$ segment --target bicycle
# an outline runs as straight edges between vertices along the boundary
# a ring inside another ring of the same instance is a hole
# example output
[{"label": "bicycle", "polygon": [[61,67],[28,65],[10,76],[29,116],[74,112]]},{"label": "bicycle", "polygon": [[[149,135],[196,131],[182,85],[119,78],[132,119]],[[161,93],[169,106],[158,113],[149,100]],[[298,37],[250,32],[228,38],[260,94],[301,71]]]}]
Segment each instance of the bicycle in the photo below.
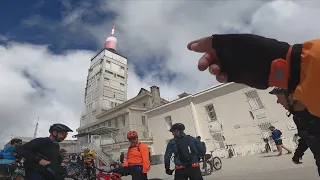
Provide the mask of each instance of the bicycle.
[{"label": "bicycle", "polygon": [[[16,164],[10,165],[9,164],[8,169],[9,174],[5,177],[0,177],[0,180],[15,180],[19,179],[21,180],[25,179],[25,175],[24,170],[22,163],[18,162],[14,163]],[[9,166],[12,166],[14,170],[13,172],[10,172],[10,168]]]},{"label": "bicycle", "polygon": [[[119,168],[123,168],[124,167],[120,167],[116,169],[109,171],[104,170],[96,167],[94,166],[90,166],[93,168],[97,170],[98,170],[98,172],[96,176],[97,179],[110,180],[122,180],[122,178],[120,177],[125,176],[130,175],[130,174],[123,171],[123,170],[119,170]],[[147,180],[164,180],[162,179],[157,178],[154,178],[150,179]],[[122,171],[121,173],[122,174],[118,173],[112,171],[117,170]]]},{"label": "bicycle", "polygon": [[[200,164],[201,162],[204,163],[205,161],[205,164],[203,164],[202,169],[205,169],[205,172],[201,171],[203,176],[210,175],[213,171],[213,169],[218,170],[220,170],[222,167],[222,162],[220,158],[216,156],[213,156],[213,152],[215,151],[210,151],[210,154],[205,154],[204,160],[200,160]],[[206,165],[209,165],[210,168],[209,169],[207,168],[208,166]]]}]

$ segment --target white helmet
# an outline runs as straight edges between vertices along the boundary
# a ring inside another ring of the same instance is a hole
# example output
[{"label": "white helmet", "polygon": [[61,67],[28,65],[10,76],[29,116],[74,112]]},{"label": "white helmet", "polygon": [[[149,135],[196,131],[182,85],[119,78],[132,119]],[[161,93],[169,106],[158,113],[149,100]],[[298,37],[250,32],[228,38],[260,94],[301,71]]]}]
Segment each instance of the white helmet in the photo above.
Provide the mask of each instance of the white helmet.
[{"label": "white helmet", "polygon": [[89,150],[89,148],[85,146],[84,147],[83,145],[82,150],[86,151],[84,150]]}]

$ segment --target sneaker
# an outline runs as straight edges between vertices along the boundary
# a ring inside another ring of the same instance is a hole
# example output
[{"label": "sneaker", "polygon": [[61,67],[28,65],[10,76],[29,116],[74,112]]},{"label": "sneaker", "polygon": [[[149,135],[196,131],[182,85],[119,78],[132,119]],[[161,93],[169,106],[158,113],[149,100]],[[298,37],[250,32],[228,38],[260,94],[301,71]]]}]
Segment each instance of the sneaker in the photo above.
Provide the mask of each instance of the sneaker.
[{"label": "sneaker", "polygon": [[281,156],[283,154],[281,153],[280,153],[276,156]]}]

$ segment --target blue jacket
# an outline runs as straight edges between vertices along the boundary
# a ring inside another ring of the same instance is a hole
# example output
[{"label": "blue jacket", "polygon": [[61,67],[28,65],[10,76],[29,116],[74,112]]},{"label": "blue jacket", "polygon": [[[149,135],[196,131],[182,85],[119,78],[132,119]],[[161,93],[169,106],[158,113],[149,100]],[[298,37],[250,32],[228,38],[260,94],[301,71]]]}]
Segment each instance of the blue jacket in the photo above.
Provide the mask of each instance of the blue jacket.
[{"label": "blue jacket", "polygon": [[277,129],[276,129],[272,131],[272,139],[275,140],[281,139],[281,133],[282,135],[281,131],[280,131]]},{"label": "blue jacket", "polygon": [[[173,153],[174,155],[174,164],[177,166],[184,166],[188,164],[184,164],[177,158],[178,150],[177,145],[174,139],[171,139],[168,143],[164,157],[164,161],[165,167],[167,170],[170,166],[170,160],[172,156]],[[192,163],[196,163],[199,162],[199,158],[197,157],[202,157],[205,155],[205,151],[206,151],[199,141],[195,138],[194,137],[190,137],[192,141],[192,145],[196,152],[195,157],[194,155]],[[174,138],[180,138],[187,135],[184,133],[180,133]]]},{"label": "blue jacket", "polygon": [[8,146],[6,146],[3,150],[3,159],[0,160],[0,164],[9,164],[14,163],[16,159],[14,155],[15,147],[14,147],[10,145]]}]

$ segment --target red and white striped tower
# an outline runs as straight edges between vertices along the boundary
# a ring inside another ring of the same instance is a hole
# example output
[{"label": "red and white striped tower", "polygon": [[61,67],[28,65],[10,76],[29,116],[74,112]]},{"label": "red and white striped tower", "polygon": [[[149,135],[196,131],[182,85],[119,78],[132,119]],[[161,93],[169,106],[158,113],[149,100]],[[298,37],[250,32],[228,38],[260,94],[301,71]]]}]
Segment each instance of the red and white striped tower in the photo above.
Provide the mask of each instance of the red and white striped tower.
[{"label": "red and white striped tower", "polygon": [[116,25],[114,24],[113,23],[112,29],[111,36],[109,36],[106,40],[105,44],[105,48],[113,52],[117,51],[116,50],[117,40],[115,36],[114,37],[115,29]]}]

